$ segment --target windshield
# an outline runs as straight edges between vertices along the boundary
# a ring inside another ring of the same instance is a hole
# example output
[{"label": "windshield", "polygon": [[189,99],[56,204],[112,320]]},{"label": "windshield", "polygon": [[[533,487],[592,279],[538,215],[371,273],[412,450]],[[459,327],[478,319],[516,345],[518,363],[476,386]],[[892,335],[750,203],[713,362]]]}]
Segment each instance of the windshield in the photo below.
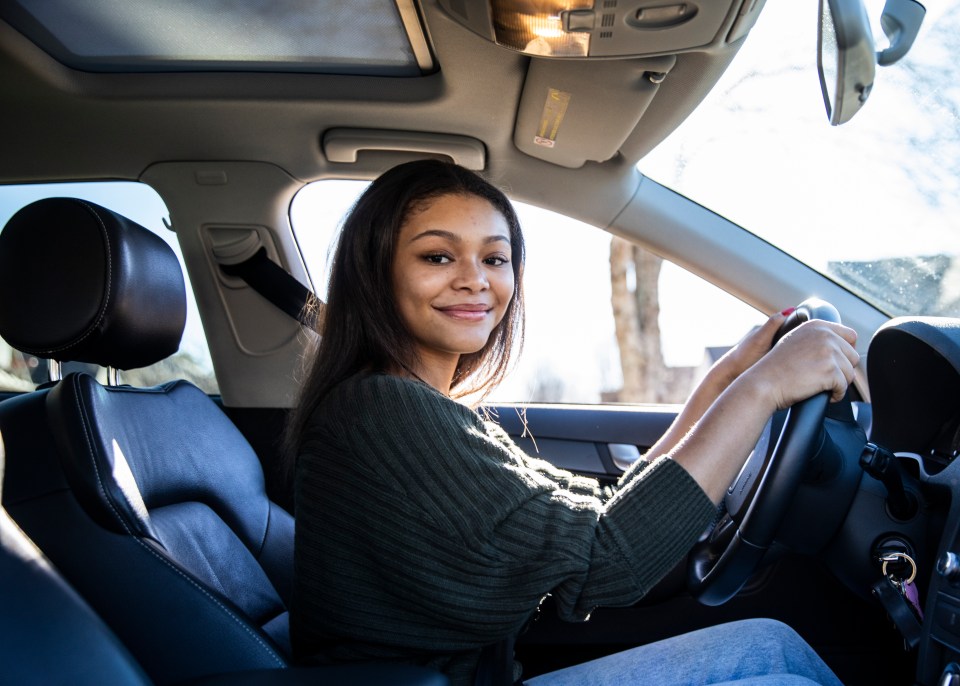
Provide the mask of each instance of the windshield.
[{"label": "windshield", "polygon": [[[676,132],[638,164],[643,173],[737,223],[818,270],[892,316],[907,314],[960,316],[960,68],[960,0],[929,3],[923,26],[910,53],[895,65],[879,68],[868,102],[851,121],[837,128],[828,125],[817,73],[817,2],[769,2],[737,57],[708,97]],[[878,50],[887,45],[878,21],[882,3],[868,3]]]}]

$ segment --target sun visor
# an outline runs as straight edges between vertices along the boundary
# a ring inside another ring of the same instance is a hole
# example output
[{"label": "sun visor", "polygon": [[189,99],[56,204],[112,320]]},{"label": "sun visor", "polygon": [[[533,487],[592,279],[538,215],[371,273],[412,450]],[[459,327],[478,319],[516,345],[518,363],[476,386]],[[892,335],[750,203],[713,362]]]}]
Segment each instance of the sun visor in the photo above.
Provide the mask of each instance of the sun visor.
[{"label": "sun visor", "polygon": [[528,155],[566,167],[578,168],[588,161],[603,162],[615,156],[638,122],[676,61],[672,55],[656,58],[608,61],[564,61],[537,59],[531,60],[520,103],[513,141],[517,148]]},{"label": "sun visor", "polygon": [[957,411],[957,402],[960,397],[960,320],[951,318],[911,317],[894,319],[879,329],[871,341],[867,357],[868,377],[873,409],[871,440],[891,450],[904,450],[951,459],[960,446],[960,418]]}]

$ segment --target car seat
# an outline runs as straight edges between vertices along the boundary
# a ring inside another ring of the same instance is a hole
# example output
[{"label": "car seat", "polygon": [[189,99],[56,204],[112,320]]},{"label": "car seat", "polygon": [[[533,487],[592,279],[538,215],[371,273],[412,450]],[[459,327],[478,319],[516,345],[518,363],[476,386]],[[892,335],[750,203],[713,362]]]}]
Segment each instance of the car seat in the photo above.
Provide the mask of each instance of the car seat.
[{"label": "car seat", "polygon": [[[149,388],[102,384],[86,373],[71,373],[58,382],[0,403],[0,430],[7,442],[8,465],[2,500],[9,513],[121,639],[154,682],[165,684],[212,674],[287,667],[289,661],[288,606],[292,586],[293,518],[267,498],[260,461],[240,432],[209,397],[187,381],[175,381]],[[78,199],[56,198],[35,201],[15,214],[0,235],[0,334],[12,347],[45,360],[85,362],[118,369],[138,368],[157,362],[177,350],[185,321],[185,288],[179,263],[171,248],[157,235],[105,208]]]},{"label": "car seat", "polygon": [[[3,502],[13,517],[114,630],[157,683],[166,683],[208,673],[286,666],[287,604],[292,581],[293,517],[267,499],[259,458],[216,404],[194,385],[178,380],[152,389],[102,385],[89,375],[75,372],[53,386],[0,403],[0,431],[6,436],[9,467]],[[14,215],[0,234],[0,334],[12,347],[44,359],[79,361],[120,369],[145,367],[177,351],[185,320],[185,287],[177,256],[160,237],[113,212],[79,199],[55,198],[33,202]]]},{"label": "car seat", "polygon": [[[0,606],[3,610],[0,614],[0,662],[3,666],[3,678],[8,683],[26,686],[33,684],[72,684],[76,686],[106,686],[110,684],[123,684],[127,686],[147,686],[149,680],[124,647],[82,599],[68,586],[40,552],[0,506]],[[4,466],[3,443],[0,439],[0,492],[3,486]]]},{"label": "car seat", "polygon": [[[41,552],[13,521],[0,505],[0,614],[0,662],[3,666],[3,682],[20,686],[52,686],[58,684],[74,686],[150,686],[151,682],[124,646],[81,597],[66,583]],[[215,675],[189,682],[194,686],[310,686],[347,683],[353,686],[393,686],[397,684],[415,684],[419,686],[444,686],[446,679],[431,671],[410,666],[368,664],[282,670],[256,670]],[[4,483],[4,459],[3,442],[0,438],[0,493]]]}]

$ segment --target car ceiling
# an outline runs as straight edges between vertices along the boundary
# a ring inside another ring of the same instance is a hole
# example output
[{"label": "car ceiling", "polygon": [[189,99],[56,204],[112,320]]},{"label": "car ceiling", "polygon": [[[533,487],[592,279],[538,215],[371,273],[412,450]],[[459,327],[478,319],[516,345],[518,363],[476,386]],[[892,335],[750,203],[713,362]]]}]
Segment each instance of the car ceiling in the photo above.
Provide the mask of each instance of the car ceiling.
[{"label": "car ceiling", "polygon": [[[323,136],[332,129],[367,129],[442,133],[474,139],[486,150],[486,172],[519,200],[552,207],[604,227],[628,202],[640,180],[633,165],[686,118],[716,81],[743,41],[725,42],[744,3],[734,0],[711,44],[685,52],[628,59],[562,60],[529,57],[496,45],[460,25],[433,0],[425,0],[420,8],[438,71],[413,78],[292,73],[221,72],[181,73],[92,73],[71,69],[54,59],[9,24],[0,21],[0,119],[7,134],[0,164],[0,183],[95,179],[139,179],[152,164],[163,161],[255,161],[273,164],[303,182],[329,177],[370,178],[400,159],[395,153],[360,153],[355,163],[331,163],[324,153]],[[550,162],[518,149],[514,133],[537,117],[542,95],[523,97],[530,84],[560,88],[574,94],[565,124],[573,152]],[[652,71],[668,72],[661,84],[653,85],[647,75]],[[745,3],[758,10],[762,2]]]}]

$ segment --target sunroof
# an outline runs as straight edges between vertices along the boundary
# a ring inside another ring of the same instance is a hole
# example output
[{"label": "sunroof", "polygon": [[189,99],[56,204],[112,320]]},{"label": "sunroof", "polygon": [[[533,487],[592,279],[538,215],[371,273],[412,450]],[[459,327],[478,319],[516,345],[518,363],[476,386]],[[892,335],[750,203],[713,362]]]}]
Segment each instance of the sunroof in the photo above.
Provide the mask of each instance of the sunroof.
[{"label": "sunroof", "polygon": [[399,76],[416,76],[434,69],[414,0],[139,0],[5,0],[0,3],[0,16],[56,58],[73,68],[89,71],[282,71]]}]

